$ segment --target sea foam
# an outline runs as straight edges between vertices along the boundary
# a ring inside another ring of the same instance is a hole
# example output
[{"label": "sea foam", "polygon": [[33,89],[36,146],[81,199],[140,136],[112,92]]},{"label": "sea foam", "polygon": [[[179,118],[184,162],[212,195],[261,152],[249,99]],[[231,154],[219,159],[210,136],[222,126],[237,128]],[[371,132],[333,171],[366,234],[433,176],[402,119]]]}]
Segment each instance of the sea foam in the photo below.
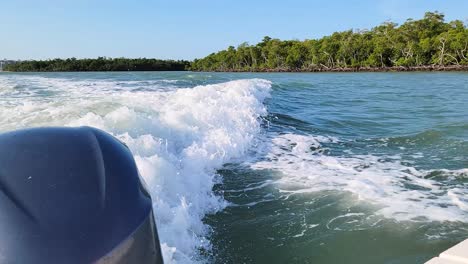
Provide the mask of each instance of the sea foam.
[{"label": "sea foam", "polygon": [[291,134],[281,134],[268,139],[260,160],[251,164],[252,169],[267,169],[279,171],[282,177],[274,183],[280,191],[288,194],[311,193],[323,191],[342,191],[352,193],[359,204],[368,203],[374,205],[377,209],[375,213],[390,219],[395,219],[399,221],[453,221],[468,222],[468,192],[461,181],[454,185],[431,179],[431,175],[437,174],[449,181],[454,178],[466,177],[466,169],[456,170],[419,170],[406,164],[399,156],[356,155],[342,156],[327,155],[323,143],[337,143],[339,139],[331,137]]}]

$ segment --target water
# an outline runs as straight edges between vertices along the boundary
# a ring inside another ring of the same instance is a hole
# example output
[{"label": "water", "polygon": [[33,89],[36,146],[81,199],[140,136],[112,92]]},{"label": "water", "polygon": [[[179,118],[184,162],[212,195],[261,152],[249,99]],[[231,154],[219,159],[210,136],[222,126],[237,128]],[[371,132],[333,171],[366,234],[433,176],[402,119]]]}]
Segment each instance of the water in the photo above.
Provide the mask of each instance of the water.
[{"label": "water", "polygon": [[422,263],[468,236],[468,73],[343,73],[303,74],[284,73],[241,74],[176,72],[167,73],[82,73],[0,74],[0,131],[47,125],[94,126],[109,132],[126,142],[133,152],[141,173],[148,183],[153,199],[165,261],[171,263]]}]

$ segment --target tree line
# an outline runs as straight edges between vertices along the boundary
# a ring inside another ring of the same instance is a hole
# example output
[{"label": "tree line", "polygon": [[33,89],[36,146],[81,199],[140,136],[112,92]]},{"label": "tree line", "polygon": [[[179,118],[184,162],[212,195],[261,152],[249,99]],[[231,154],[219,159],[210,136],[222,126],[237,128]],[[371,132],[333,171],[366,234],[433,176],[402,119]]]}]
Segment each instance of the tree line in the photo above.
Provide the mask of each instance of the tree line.
[{"label": "tree line", "polygon": [[446,67],[468,69],[468,28],[462,21],[458,20],[445,23],[444,14],[437,12],[426,12],[423,18],[419,20],[409,19],[400,26],[392,22],[386,22],[369,30],[352,30],[337,32],[319,39],[295,40],[285,40],[273,39],[267,36],[260,43],[253,45],[244,42],[236,48],[232,46],[201,59],[197,59],[192,62],[190,69],[196,71],[309,71],[334,70],[385,69],[398,67],[403,68],[421,68],[442,69]]},{"label": "tree line", "polygon": [[173,60],[165,60],[141,58],[134,59],[122,58],[113,58],[99,57],[96,59],[80,59],[72,58],[66,59],[36,60],[22,61],[12,64],[6,65],[3,69],[7,71],[24,72],[33,72],[68,71],[181,71],[186,70],[189,66],[191,62],[181,60],[177,61]]}]

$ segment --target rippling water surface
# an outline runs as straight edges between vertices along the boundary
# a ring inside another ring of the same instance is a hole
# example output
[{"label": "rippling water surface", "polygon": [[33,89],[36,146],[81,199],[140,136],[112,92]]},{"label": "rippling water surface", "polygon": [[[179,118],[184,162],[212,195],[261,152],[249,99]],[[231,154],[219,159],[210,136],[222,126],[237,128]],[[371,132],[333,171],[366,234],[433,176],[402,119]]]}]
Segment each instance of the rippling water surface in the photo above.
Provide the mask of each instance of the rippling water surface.
[{"label": "rippling water surface", "polygon": [[109,132],[124,141],[132,150],[141,173],[150,187],[165,260],[169,263],[422,263],[468,236],[468,73],[411,73],[237,74],[174,72],[168,73],[60,73],[26,74],[0,73],[0,131],[39,126],[94,126]]}]

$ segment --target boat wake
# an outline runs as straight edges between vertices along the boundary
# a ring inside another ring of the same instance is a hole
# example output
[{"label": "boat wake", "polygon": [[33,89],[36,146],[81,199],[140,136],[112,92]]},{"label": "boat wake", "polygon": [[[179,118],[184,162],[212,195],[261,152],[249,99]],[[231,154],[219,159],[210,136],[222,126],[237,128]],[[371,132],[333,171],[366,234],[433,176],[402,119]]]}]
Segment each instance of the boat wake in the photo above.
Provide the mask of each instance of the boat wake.
[{"label": "boat wake", "polygon": [[397,155],[389,156],[362,155],[334,156],[328,154],[329,150],[324,144],[332,145],[340,143],[339,139],[332,137],[291,134],[275,135],[263,150],[264,159],[250,164],[253,169],[266,169],[279,171],[282,177],[275,182],[281,192],[293,194],[326,191],[344,191],[354,194],[357,203],[364,201],[377,206],[375,213],[393,219],[407,221],[451,221],[468,222],[468,191],[465,186],[468,175],[468,169],[452,170],[421,170],[414,167]]},{"label": "boat wake", "polygon": [[[1,90],[4,100],[0,100],[0,130],[8,130],[26,127],[52,125],[80,126],[85,125],[100,128],[116,136],[128,145],[134,154],[140,172],[147,184],[153,199],[153,204],[165,263],[190,263],[201,261],[200,250],[209,250],[211,245],[207,237],[211,230],[202,221],[205,215],[223,209],[227,203],[212,192],[213,186],[221,180],[216,172],[224,163],[245,153],[260,130],[260,117],[268,114],[262,101],[270,95],[271,82],[260,79],[240,80],[217,84],[178,89],[169,87],[170,81],[145,84],[146,89],[126,89],[129,83],[93,80],[88,81],[37,77],[8,77],[16,80],[3,80]],[[20,90],[16,87],[7,87],[18,84],[33,88]]]}]

